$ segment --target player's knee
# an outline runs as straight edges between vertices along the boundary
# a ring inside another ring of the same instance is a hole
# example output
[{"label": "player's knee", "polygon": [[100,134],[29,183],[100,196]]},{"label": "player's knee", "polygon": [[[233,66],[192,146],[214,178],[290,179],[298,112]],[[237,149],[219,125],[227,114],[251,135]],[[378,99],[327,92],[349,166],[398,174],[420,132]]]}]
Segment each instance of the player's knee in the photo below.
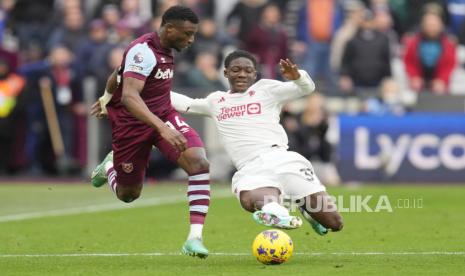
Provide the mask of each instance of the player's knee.
[{"label": "player's knee", "polygon": [[338,214],[332,218],[331,223],[329,227],[332,231],[336,232],[342,230],[343,226],[343,222],[342,217]]},{"label": "player's knee", "polygon": [[253,213],[254,211],[255,213],[255,209],[254,204],[248,201],[241,201],[241,204],[242,208],[249,212]]},{"label": "player's knee", "polygon": [[140,195],[140,191],[130,191],[126,190],[128,191],[118,192],[117,195],[118,199],[126,203],[129,203],[137,199]]},{"label": "player's knee", "polygon": [[196,173],[209,171],[209,162],[205,157],[201,156],[196,156],[189,158],[190,168],[190,174],[196,174]]},{"label": "player's knee", "polygon": [[241,193],[240,199],[240,203],[243,209],[244,209],[249,212],[254,212],[255,210],[255,205],[251,198],[246,195],[247,194]]}]

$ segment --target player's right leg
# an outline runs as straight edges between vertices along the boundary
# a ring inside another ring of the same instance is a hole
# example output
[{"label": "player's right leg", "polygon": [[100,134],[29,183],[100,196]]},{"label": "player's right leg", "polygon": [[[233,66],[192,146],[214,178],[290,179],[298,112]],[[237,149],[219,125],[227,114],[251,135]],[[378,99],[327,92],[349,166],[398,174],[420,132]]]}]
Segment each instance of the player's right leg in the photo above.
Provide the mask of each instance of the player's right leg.
[{"label": "player's right leg", "polygon": [[253,219],[258,223],[266,226],[287,229],[294,229],[300,227],[302,224],[302,220],[298,217],[290,215],[287,209],[279,203],[280,193],[281,193],[279,189],[274,187],[262,187],[251,190],[244,190],[239,192],[239,199],[242,207],[246,210],[253,213]]},{"label": "player's right leg", "polygon": [[[103,161],[96,167],[92,173],[91,180],[92,185],[96,187],[100,187],[107,183],[110,188],[121,201],[128,203],[133,201],[139,197],[142,189],[143,177],[140,176],[145,173],[139,172],[134,172],[134,163],[122,163],[117,167],[121,167],[120,172],[115,168],[113,160],[113,151],[110,151]],[[134,173],[132,176],[126,176],[127,172]],[[145,169],[142,170],[145,172]]]},{"label": "player's right leg", "polygon": [[130,130],[126,127],[125,131],[115,131],[112,133],[113,137],[113,141],[112,145],[113,151],[109,153],[101,164],[97,166],[92,175],[91,181],[94,186],[99,187],[108,182],[110,188],[120,200],[128,203],[133,201],[139,197],[141,192],[149,158],[152,147],[151,142],[153,130],[149,128],[132,127]]},{"label": "player's right leg", "polygon": [[108,179],[106,166],[108,168],[113,166],[113,151],[110,151],[104,159],[100,164],[96,166],[91,175],[91,182],[93,186],[98,188],[102,186],[107,183],[108,183]]}]

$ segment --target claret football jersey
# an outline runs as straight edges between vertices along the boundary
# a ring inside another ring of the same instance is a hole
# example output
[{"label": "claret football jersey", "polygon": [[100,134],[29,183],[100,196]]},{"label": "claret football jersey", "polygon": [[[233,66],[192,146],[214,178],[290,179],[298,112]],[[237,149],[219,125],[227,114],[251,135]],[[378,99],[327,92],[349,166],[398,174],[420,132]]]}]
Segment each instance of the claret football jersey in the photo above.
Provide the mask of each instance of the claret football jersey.
[{"label": "claret football jersey", "polygon": [[121,104],[122,89],[125,78],[129,77],[138,79],[146,82],[140,95],[150,110],[159,117],[162,117],[173,110],[170,98],[170,93],[174,71],[174,66],[173,57],[171,49],[166,49],[161,46],[159,37],[157,33],[148,33],[134,40],[128,47],[124,53],[122,64],[120,68],[119,74],[122,75],[121,82],[115,92],[109,105],[109,114],[113,119],[136,122],[139,121]]}]

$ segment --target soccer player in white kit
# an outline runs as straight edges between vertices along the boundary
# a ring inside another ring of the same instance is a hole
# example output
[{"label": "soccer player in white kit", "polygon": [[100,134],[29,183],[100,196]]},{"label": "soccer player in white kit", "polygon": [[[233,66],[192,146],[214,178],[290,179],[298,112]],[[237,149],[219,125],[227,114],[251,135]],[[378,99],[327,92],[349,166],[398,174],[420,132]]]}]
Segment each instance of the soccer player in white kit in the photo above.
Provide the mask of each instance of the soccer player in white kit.
[{"label": "soccer player in white kit", "polygon": [[257,62],[251,54],[245,51],[237,50],[228,55],[225,60],[224,76],[229,80],[230,88],[228,92],[220,91],[214,92],[202,99],[194,99],[172,92],[171,97],[172,104],[178,112],[208,116],[214,120],[220,139],[237,170],[232,179],[232,189],[239,199],[241,206],[246,210],[253,213],[253,217],[257,222],[269,226],[291,229],[299,227],[302,223],[299,217],[291,216],[286,208],[280,204],[280,195],[299,201],[299,209],[305,219],[309,221],[316,232],[321,235],[327,234],[328,230],[337,231],[341,230],[343,225],[341,216],[337,211],[334,204],[316,175],[310,162],[301,155],[288,150],[288,137],[279,122],[282,106],[287,101],[308,95],[314,91],[315,84],[306,72],[297,68],[289,59],[281,60],[279,64],[282,76],[290,81],[284,82],[267,79],[256,81],[257,73]]}]

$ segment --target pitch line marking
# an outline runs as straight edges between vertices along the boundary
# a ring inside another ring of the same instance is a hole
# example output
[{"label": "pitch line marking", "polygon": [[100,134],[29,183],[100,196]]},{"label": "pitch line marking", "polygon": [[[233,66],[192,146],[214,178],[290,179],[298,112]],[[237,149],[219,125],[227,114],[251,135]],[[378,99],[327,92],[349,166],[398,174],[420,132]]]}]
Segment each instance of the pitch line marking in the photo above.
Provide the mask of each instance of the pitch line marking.
[{"label": "pitch line marking", "polygon": [[[85,206],[51,210],[13,214],[0,216],[0,223],[4,222],[17,221],[39,218],[61,216],[88,213],[92,213],[124,209],[139,208],[144,207],[177,203],[187,201],[187,195],[181,196],[156,197],[144,199],[139,199],[132,204],[128,204],[116,201],[115,203],[100,204]],[[225,198],[233,195],[229,189],[227,190],[221,190],[214,193],[215,198]]]},{"label": "pitch line marking", "polygon": [[[169,253],[153,252],[151,253],[80,253],[58,254],[0,254],[0,258],[36,258],[59,257],[117,257],[140,256],[148,256],[152,257],[161,256],[185,256],[180,253]],[[426,252],[296,252],[295,255],[314,256],[336,255],[341,256],[361,256],[394,255],[412,255],[416,256],[435,255],[454,255],[465,256],[465,252],[461,251],[456,252],[450,251],[428,251]],[[251,256],[251,253],[236,253],[218,252],[214,252],[209,255],[218,256]]]}]

